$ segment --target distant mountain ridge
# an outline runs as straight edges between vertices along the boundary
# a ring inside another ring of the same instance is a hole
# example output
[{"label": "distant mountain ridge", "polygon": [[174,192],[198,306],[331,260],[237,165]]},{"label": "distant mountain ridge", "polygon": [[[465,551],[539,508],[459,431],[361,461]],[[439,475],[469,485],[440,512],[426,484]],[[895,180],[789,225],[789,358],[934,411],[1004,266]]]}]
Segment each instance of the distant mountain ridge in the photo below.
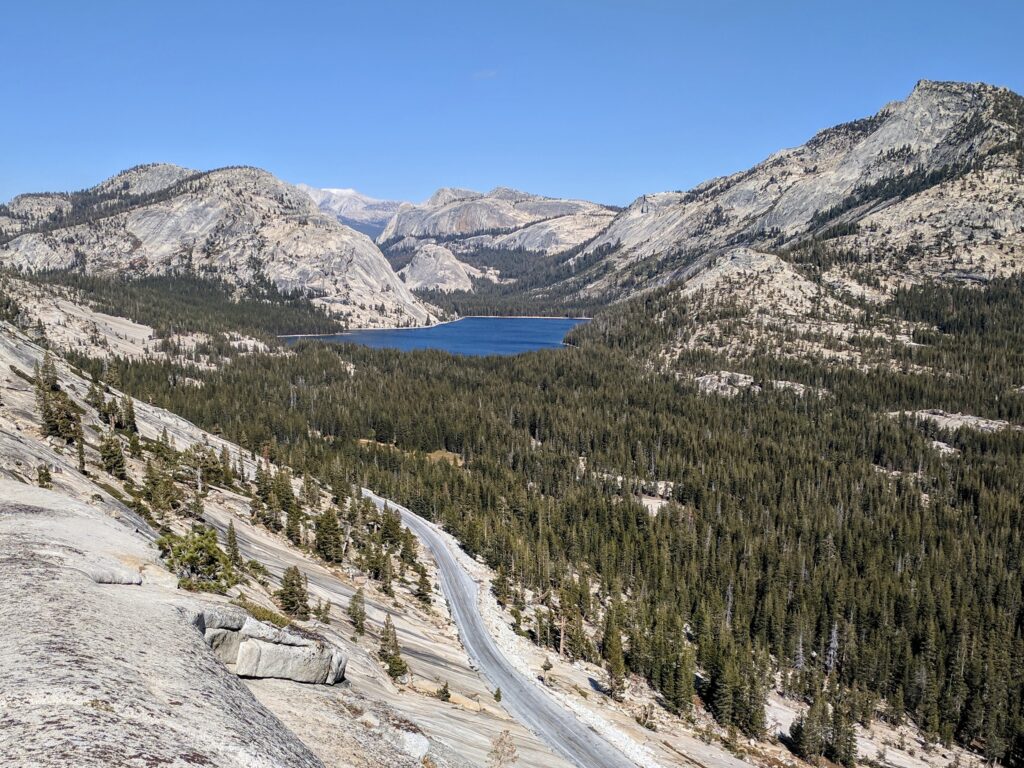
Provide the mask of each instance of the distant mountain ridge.
[{"label": "distant mountain ridge", "polygon": [[423,204],[402,204],[378,238],[378,242],[383,248],[412,249],[423,242],[444,242],[454,253],[467,252],[482,248],[531,251],[548,255],[572,248],[592,238],[612,220],[615,211],[608,207],[587,201],[545,197],[504,187],[498,187],[487,193],[455,188],[440,188]]},{"label": "distant mountain ridge", "polygon": [[403,203],[399,201],[381,200],[362,194],[352,188],[317,188],[301,183],[296,187],[307,193],[322,211],[334,216],[340,222],[374,239],[378,237]]},{"label": "distant mountain ridge", "polygon": [[243,167],[200,172],[163,164],[135,167],[82,192],[18,196],[0,211],[0,229],[6,233],[0,252],[1,265],[23,269],[75,269],[108,275],[147,275],[191,271],[243,286],[265,278],[284,291],[299,291],[315,297],[316,302],[357,326],[397,326],[429,324],[436,319],[429,307],[415,297],[396,275],[371,239],[321,212],[307,194],[260,169]]},{"label": "distant mountain ridge", "polygon": [[508,287],[525,271],[548,269],[564,254],[578,248],[601,232],[613,219],[616,209],[587,201],[546,197],[505,187],[497,187],[486,193],[461,188],[441,187],[423,204],[402,204],[376,240],[390,261],[419,289],[435,289],[444,293],[452,291],[473,292],[482,287],[507,292],[516,290]]}]

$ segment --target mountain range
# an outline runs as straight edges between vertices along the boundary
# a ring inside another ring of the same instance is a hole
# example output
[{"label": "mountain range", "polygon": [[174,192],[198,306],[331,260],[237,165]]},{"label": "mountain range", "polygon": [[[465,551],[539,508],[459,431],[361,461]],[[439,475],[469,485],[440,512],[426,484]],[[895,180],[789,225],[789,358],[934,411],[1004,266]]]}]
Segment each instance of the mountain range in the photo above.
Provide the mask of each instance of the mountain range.
[{"label": "mountain range", "polygon": [[[4,712],[6,762],[251,766],[433,765],[444,768],[501,762],[520,745],[524,765],[813,766],[932,768],[1024,763],[1024,649],[1020,629],[1024,431],[1024,98],[993,85],[921,81],[906,98],[692,190],[643,194],[625,209],[498,188],[486,193],[444,187],[420,205],[374,200],[351,190],[292,186],[255,167],[197,171],[169,164],[138,165],[80,192],[22,194],[0,208],[0,534],[6,547],[0,571],[11,597],[0,602],[0,697],[19,703]],[[298,322],[316,329],[425,326],[477,307],[481,312],[594,313],[566,338],[574,349],[495,358],[284,342]]]},{"label": "mountain range", "polygon": [[417,289],[509,295],[538,312],[563,312],[575,305],[604,306],[676,285],[677,300],[722,301],[796,325],[839,321],[859,312],[859,301],[884,301],[896,287],[925,279],[983,281],[1020,270],[1024,259],[1024,196],[1020,182],[1024,160],[1024,98],[1006,89],[983,84],[920,81],[906,100],[891,102],[874,115],[821,131],[800,147],[778,151],[750,169],[704,182],[690,190],[644,194],[623,210],[591,202],[544,197],[502,187],[485,192],[443,187],[421,204],[376,200],[349,189],[295,188],[254,167],[201,172],[163,164],[135,167],[83,192],[21,195],[0,209],[0,264],[18,269],[80,269],[90,272],[144,275],[189,269],[242,285],[266,277],[282,291],[302,291],[355,326],[429,325],[439,313],[410,292]]}]

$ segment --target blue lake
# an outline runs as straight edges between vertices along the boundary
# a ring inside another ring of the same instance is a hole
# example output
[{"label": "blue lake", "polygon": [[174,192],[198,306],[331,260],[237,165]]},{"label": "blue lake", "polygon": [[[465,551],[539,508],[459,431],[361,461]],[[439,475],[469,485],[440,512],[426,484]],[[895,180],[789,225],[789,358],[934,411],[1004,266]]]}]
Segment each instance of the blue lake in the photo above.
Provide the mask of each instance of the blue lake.
[{"label": "blue lake", "polygon": [[[376,348],[389,348],[401,350],[437,349],[460,355],[512,355],[535,350],[561,347],[565,336],[573,327],[587,320],[579,318],[485,317],[468,317],[456,321],[423,328],[378,330],[359,330],[314,337],[319,340],[331,343],[354,343]],[[290,344],[304,337],[285,337]]]}]

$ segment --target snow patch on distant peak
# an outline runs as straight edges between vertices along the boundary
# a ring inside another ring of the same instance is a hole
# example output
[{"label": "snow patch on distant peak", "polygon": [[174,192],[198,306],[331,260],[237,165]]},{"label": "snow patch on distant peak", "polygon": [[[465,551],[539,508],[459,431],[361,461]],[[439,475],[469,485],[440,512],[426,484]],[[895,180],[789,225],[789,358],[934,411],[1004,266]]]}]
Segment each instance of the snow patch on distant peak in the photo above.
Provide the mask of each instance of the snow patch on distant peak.
[{"label": "snow patch on distant peak", "polygon": [[388,222],[404,203],[397,201],[384,200],[365,195],[352,188],[317,188],[304,184],[299,184],[295,186],[306,193],[323,212],[335,217],[338,221],[367,235],[372,239],[379,235]]}]

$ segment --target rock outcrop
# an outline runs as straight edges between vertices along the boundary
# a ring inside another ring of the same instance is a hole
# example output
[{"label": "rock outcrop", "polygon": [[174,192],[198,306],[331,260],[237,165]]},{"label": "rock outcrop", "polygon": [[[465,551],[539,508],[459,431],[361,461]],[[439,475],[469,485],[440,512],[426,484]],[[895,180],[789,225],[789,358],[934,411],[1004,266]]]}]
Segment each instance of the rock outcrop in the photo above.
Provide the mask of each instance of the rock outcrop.
[{"label": "rock outcrop", "polygon": [[217,607],[199,612],[193,619],[193,623],[220,660],[242,678],[275,678],[304,683],[333,685],[344,680],[347,657],[343,652],[322,638],[309,633],[272,627],[249,616],[243,611]]},{"label": "rock outcrop", "polygon": [[[322,764],[279,720],[267,711],[213,653],[182,612],[194,609],[193,600],[174,591],[174,579],[162,569],[145,537],[107,516],[102,505],[92,507],[62,495],[0,478],[0,578],[6,586],[0,606],[0,703],[0,754],[6,764],[44,766],[173,766],[183,768],[200,765],[314,768]],[[105,562],[112,571],[131,571],[140,578],[129,583],[93,578],[97,562]]]},{"label": "rock outcrop", "polygon": [[473,280],[482,278],[494,281],[499,280],[497,271],[492,269],[479,269],[461,261],[448,249],[442,246],[430,243],[417,245],[415,254],[409,264],[399,270],[399,275],[410,289],[434,289],[442,291],[472,291],[474,287]]}]

